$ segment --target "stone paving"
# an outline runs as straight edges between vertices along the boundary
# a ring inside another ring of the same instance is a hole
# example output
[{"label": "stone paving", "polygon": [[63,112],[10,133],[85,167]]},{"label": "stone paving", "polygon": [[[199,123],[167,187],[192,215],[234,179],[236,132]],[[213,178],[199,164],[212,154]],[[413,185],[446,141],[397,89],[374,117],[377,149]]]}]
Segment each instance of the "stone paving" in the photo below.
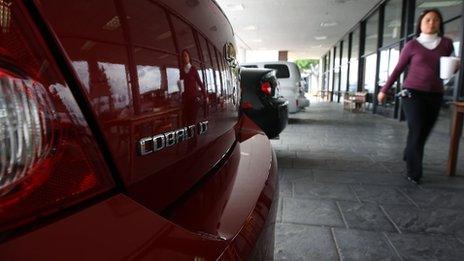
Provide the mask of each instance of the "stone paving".
[{"label": "stone paving", "polygon": [[[271,140],[278,159],[280,192],[275,239],[275,260],[464,260],[464,167],[463,152],[459,157],[457,176],[450,179],[444,175],[449,144],[449,119],[441,118],[428,141],[425,154],[423,183],[419,186],[407,182],[403,175],[406,169],[401,159],[407,131],[406,123],[367,113],[352,113],[343,111],[341,105],[332,103],[314,103],[305,111],[292,115],[288,125],[278,140]],[[464,151],[464,142],[461,142],[461,151]]]}]

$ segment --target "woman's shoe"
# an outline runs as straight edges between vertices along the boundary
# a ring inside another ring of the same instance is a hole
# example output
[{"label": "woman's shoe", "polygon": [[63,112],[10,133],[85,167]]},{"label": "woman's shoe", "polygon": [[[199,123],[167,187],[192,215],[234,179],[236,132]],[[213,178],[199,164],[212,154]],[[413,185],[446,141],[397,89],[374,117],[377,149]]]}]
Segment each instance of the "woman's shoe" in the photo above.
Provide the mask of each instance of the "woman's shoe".
[{"label": "woman's shoe", "polygon": [[409,176],[407,176],[407,180],[416,185],[420,185],[420,179],[416,178],[413,178]]}]

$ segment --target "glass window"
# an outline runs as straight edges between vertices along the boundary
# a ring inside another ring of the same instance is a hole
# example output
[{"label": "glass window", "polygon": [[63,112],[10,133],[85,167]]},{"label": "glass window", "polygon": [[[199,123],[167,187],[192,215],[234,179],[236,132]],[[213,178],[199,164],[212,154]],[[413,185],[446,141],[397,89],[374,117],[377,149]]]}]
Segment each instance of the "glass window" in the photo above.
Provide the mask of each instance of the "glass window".
[{"label": "glass window", "polygon": [[135,4],[133,0],[126,0],[123,2],[126,15],[131,19],[127,19],[132,42],[139,45],[146,46],[165,51],[175,53],[175,51],[171,29],[170,28],[165,10],[151,2],[138,0]]},{"label": "glass window", "polygon": [[348,63],[348,59],[349,43],[349,38],[347,35],[343,40],[343,45],[342,58],[342,62],[341,60],[342,65],[346,64]]},{"label": "glass window", "polygon": [[136,47],[134,51],[134,58],[136,66],[138,78],[139,91],[141,98],[140,102],[141,112],[152,112],[153,109],[162,107],[168,104],[168,98],[180,105],[180,98],[183,91],[180,82],[180,74],[178,66],[178,59],[177,55],[168,54],[148,49]]},{"label": "glass window", "polygon": [[400,32],[401,34],[401,28],[402,6],[402,0],[391,0],[386,3],[385,9],[385,18],[383,32],[383,42],[382,47],[396,42],[401,38]]},{"label": "glass window", "polygon": [[[400,54],[399,45],[395,45],[395,46],[389,49],[382,50],[380,54],[379,80],[378,84],[381,88],[385,84],[395,67],[398,62]],[[386,102],[382,106],[378,106],[377,113],[386,116],[391,117],[394,115],[395,101],[396,103],[395,95],[398,91],[400,85],[397,80],[387,94]]]},{"label": "glass window", "polygon": [[168,90],[168,94],[171,98],[176,92],[179,93],[181,91],[178,84],[180,77],[180,72],[178,68],[172,67],[168,67],[166,68],[167,80]]},{"label": "glass window", "polygon": [[219,53],[214,46],[210,46],[212,53],[214,61],[213,60],[214,63],[215,75],[218,93],[219,96],[219,94],[224,95],[222,74],[221,73],[221,67],[219,61],[220,58]]},{"label": "glass window", "polygon": [[327,54],[325,54],[323,58],[323,68],[322,66],[323,70],[323,73],[325,73],[328,69]]},{"label": "glass window", "polygon": [[200,60],[199,57],[198,53],[197,48],[193,34],[192,28],[187,24],[182,21],[178,18],[174,16],[172,16],[172,20],[174,28],[176,35],[176,39],[179,47],[179,51],[181,51],[185,49],[189,51],[191,59],[198,61]]},{"label": "glass window", "polygon": [[156,66],[146,65],[137,65],[137,73],[139,82],[140,94],[142,95],[150,91],[153,91],[161,89],[161,72],[160,67]]},{"label": "glass window", "polygon": [[352,45],[351,56],[349,66],[350,66],[349,81],[349,86],[348,91],[353,92],[357,91],[358,79],[358,71],[359,61],[358,63],[359,49],[360,31],[359,26],[352,34]]},{"label": "glass window", "polygon": [[328,71],[324,73],[323,76],[323,86],[322,90],[324,91],[328,91],[328,87],[329,79],[328,81],[329,73]]},{"label": "glass window", "polygon": [[347,90],[348,70],[348,66],[347,64],[340,66],[340,79],[341,83],[340,88],[341,91],[345,91]]},{"label": "glass window", "polygon": [[444,26],[445,32],[445,36],[453,40],[453,44],[455,53],[459,57],[461,53],[460,48],[460,33],[462,30],[461,26],[462,22],[462,16],[460,19],[452,20],[454,21],[445,24]]},{"label": "glass window", "polygon": [[334,81],[334,85],[333,89],[337,94],[336,96],[338,97],[338,92],[340,87],[340,65],[341,57],[340,59],[341,45],[341,41],[334,50],[335,50],[335,56]]},{"label": "glass window", "polygon": [[359,26],[354,32],[353,30],[352,37],[352,42],[351,55],[351,59],[358,59],[359,55],[359,49],[360,35],[360,31]]},{"label": "glass window", "polygon": [[378,81],[379,86],[383,86],[386,82],[388,79],[389,73],[388,75],[389,69],[389,57],[390,51],[389,49],[385,49],[380,52],[380,58],[379,77],[379,83]]},{"label": "glass window", "polygon": [[273,69],[276,71],[276,77],[279,78],[288,78],[290,77],[290,73],[288,68],[286,65],[280,64],[266,64],[265,63],[264,68]]},{"label": "glass window", "polygon": [[[379,80],[378,85],[381,87],[385,84],[398,62],[400,54],[399,45],[397,45],[389,49],[382,50],[380,54]],[[398,83],[396,81],[391,88],[392,92],[392,93],[396,93],[396,88],[398,87]]]},{"label": "glass window", "polygon": [[324,55],[323,61],[324,65],[323,69],[322,82],[322,86],[321,90],[326,91],[328,90],[328,85],[329,65],[329,60],[330,54],[328,53]]},{"label": "glass window", "polygon": [[220,94],[221,89],[220,88],[220,83],[219,70],[214,47],[211,43],[208,43],[209,50],[211,57],[212,64],[213,66],[211,71],[212,77],[214,80],[215,92],[218,97]]},{"label": "glass window", "polygon": [[321,77],[322,81],[321,86],[321,90],[325,90],[326,82],[327,78],[326,80],[325,74],[327,70],[327,55],[324,55],[322,59],[322,75]]},{"label": "glass window", "polygon": [[349,67],[350,65],[349,82],[349,86],[348,90],[349,92],[353,92],[357,91],[358,79],[358,68],[359,64],[358,60],[354,60],[350,62]]},{"label": "glass window", "polygon": [[375,91],[375,80],[376,70],[377,54],[375,53],[363,58],[365,59],[364,68],[364,87],[363,85],[364,90],[368,92],[369,93],[374,93]]},{"label": "glass window", "polygon": [[222,54],[218,51],[220,65],[221,67],[221,74],[223,82],[222,88],[223,90],[223,94],[228,98],[230,98],[231,84],[229,76],[227,72],[227,64],[224,58],[223,54]]},{"label": "glass window", "polygon": [[[445,24],[445,36],[449,38],[453,41],[454,51],[456,56],[461,56],[460,43],[460,31],[462,31],[461,25],[462,21],[462,18],[453,21]],[[452,102],[455,88],[458,88],[458,81],[459,83],[458,72],[452,78],[444,81],[444,97],[445,103]]]},{"label": "glass window", "polygon": [[436,1],[424,0],[416,0],[416,9],[415,20],[416,22],[418,18],[422,11],[426,9],[436,8],[439,9],[443,16],[444,21],[445,21],[458,16],[461,15],[463,2],[462,0],[440,0]]},{"label": "glass window", "polygon": [[[82,82],[92,105],[94,105],[98,115],[103,114],[110,110],[125,110],[132,106],[130,97],[132,96],[129,80],[130,80],[128,67],[127,50],[124,46],[95,42],[84,51],[82,51],[81,46],[85,46],[88,41],[84,39],[69,38],[62,40],[62,44],[66,48],[75,67],[79,78]],[[99,57],[98,61],[93,57]]]},{"label": "glass window", "polygon": [[334,68],[336,68],[340,66],[340,62],[341,58],[340,59],[341,46],[341,42],[339,42],[335,48],[334,46],[335,57],[335,61]]},{"label": "glass window", "polygon": [[341,59],[342,65],[340,69],[341,90],[341,91],[345,91],[347,89],[348,71],[348,58],[349,42],[349,38],[346,36],[343,40],[343,47]]},{"label": "glass window", "polygon": [[209,48],[206,40],[204,37],[200,36],[200,44],[203,55],[205,72],[205,80],[208,93],[216,93],[216,91],[214,79],[214,74],[213,69],[212,60],[210,56]]},{"label": "glass window", "polygon": [[334,50],[333,47],[330,51],[329,56],[329,60],[328,77],[328,91],[332,91],[333,89],[333,77],[334,59]]},{"label": "glass window", "polygon": [[379,12],[380,11],[377,11],[370,17],[369,17],[366,23],[366,30],[365,49],[364,54],[370,54],[377,51],[378,35]]}]

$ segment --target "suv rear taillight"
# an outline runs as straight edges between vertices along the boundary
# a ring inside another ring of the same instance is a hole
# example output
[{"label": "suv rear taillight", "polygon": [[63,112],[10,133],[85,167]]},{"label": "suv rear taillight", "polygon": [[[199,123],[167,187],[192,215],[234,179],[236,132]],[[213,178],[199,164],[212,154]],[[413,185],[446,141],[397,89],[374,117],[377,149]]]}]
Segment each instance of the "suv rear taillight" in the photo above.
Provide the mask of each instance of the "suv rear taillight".
[{"label": "suv rear taillight", "polygon": [[70,89],[67,85],[45,43],[20,1],[10,1],[0,0],[0,232],[12,229],[31,222],[40,217],[44,217],[109,190],[114,185],[98,146]]},{"label": "suv rear taillight", "polygon": [[272,96],[272,97],[276,96],[277,93],[278,95],[278,88],[279,84],[275,76],[275,71],[273,70],[262,76],[260,84],[260,91],[267,96]]},{"label": "suv rear taillight", "polygon": [[53,138],[51,130],[51,126],[54,116],[54,111],[53,104],[47,96],[44,86],[39,83],[32,80],[20,79],[4,71],[0,70],[0,196],[6,194],[19,183],[31,174],[31,169],[45,159],[49,153],[53,142]]},{"label": "suv rear taillight", "polygon": [[270,83],[266,81],[266,82],[261,83],[261,90],[264,94],[268,95],[272,95],[272,90],[271,85]]}]

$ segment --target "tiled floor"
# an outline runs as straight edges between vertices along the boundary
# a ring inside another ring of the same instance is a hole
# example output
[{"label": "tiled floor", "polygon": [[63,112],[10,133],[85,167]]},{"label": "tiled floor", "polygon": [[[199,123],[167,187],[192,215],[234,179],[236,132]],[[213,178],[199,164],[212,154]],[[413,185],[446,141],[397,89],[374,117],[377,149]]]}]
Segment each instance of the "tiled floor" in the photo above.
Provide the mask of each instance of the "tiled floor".
[{"label": "tiled floor", "polygon": [[[422,185],[416,187],[403,178],[404,164],[401,158],[407,131],[406,125],[395,120],[367,113],[356,114],[343,111],[339,104],[315,103],[307,110],[291,116],[289,124],[278,140],[271,140],[278,158],[280,181],[279,211],[277,216],[275,256],[277,260],[464,260],[464,160],[461,152],[457,178],[449,178],[444,175],[449,143],[449,120],[442,120],[438,123],[427,144],[424,162],[424,176]],[[464,152],[464,141],[460,145]]]}]

